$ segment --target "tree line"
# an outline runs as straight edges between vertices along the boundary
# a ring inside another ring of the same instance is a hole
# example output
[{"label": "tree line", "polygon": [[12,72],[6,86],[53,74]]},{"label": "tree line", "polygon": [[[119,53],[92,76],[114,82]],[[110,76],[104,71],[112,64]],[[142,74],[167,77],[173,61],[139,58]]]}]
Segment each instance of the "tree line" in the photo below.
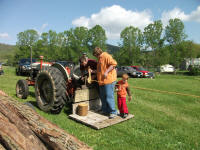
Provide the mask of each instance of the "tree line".
[{"label": "tree line", "polygon": [[46,61],[67,60],[77,62],[82,52],[86,52],[89,57],[93,57],[92,54],[93,49],[97,46],[101,48],[106,51],[112,52],[113,56],[117,61],[119,65],[141,65],[147,67],[156,67],[165,64],[173,64],[177,69],[181,62],[185,58],[193,58],[200,57],[200,45],[195,44],[191,41],[186,41],[187,35],[186,36],[183,22],[179,19],[175,18],[169,20],[169,24],[164,28],[162,22],[159,20],[155,21],[144,28],[143,33],[139,28],[132,26],[126,27],[120,34],[120,39],[119,50],[114,51],[107,50],[106,41],[107,39],[105,31],[99,24],[88,30],[86,27],[80,27],[72,28],[63,32],[57,33],[52,30],[50,30],[39,35],[37,31],[33,30],[26,30],[17,34],[17,50],[15,54],[14,61],[24,58],[30,57],[30,50],[32,50],[32,54],[33,58],[39,58],[40,54],[44,56]]}]

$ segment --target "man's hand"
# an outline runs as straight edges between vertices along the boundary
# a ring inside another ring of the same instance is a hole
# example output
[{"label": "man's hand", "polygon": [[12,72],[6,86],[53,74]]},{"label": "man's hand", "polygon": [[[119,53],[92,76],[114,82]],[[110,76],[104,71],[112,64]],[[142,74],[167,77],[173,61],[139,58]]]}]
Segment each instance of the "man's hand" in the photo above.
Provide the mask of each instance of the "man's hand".
[{"label": "man's hand", "polygon": [[110,65],[107,70],[106,70],[104,74],[104,78],[107,78],[108,73],[113,69],[115,68],[111,65]]},{"label": "man's hand", "polygon": [[93,70],[89,67],[88,68],[88,72],[91,72],[91,74]]},{"label": "man's hand", "polygon": [[106,71],[104,74],[104,78],[107,78],[108,73]]},{"label": "man's hand", "polygon": [[132,100],[132,96],[129,96],[128,101],[130,102]]}]

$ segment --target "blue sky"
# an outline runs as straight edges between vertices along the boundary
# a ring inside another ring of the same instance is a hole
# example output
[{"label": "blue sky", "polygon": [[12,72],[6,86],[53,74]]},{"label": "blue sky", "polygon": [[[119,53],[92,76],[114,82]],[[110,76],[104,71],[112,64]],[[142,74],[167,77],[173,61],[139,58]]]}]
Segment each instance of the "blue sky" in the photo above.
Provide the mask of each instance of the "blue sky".
[{"label": "blue sky", "polygon": [[47,32],[51,29],[57,32],[62,32],[78,26],[84,26],[89,29],[99,23],[106,31],[108,39],[108,43],[116,45],[120,38],[119,36],[121,31],[126,27],[131,25],[139,28],[143,30],[145,26],[154,21],[161,19],[165,27],[170,18],[180,18],[184,22],[185,28],[185,32],[188,36],[187,40],[192,40],[196,43],[200,43],[200,0],[138,0],[140,1],[127,0],[59,0],[0,0],[0,43],[15,44],[17,40],[17,34],[28,29],[35,29],[40,34],[43,32]]}]

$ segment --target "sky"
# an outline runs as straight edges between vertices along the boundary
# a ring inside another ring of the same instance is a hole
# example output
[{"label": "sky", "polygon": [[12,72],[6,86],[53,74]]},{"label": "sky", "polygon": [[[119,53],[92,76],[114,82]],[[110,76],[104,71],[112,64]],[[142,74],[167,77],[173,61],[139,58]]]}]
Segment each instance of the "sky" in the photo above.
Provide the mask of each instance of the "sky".
[{"label": "sky", "polygon": [[0,43],[15,45],[17,40],[17,34],[29,29],[33,29],[37,31],[40,36],[42,32],[47,32],[52,29],[58,33],[73,28],[81,26],[87,27],[89,29],[98,24],[102,26],[106,32],[107,39],[107,43],[117,45],[120,41],[120,33],[125,27],[132,26],[137,27],[142,30],[149,24],[156,20],[161,20],[164,27],[168,24],[168,19],[178,18],[182,20],[185,26],[185,33],[188,35],[187,40],[191,40],[196,43],[200,44],[200,0],[0,0]]}]

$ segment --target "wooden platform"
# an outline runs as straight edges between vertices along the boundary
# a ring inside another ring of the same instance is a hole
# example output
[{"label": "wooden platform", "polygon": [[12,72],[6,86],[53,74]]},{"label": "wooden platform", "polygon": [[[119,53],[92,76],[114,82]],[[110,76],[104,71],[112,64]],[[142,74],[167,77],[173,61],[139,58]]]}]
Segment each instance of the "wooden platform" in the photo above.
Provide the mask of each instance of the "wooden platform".
[{"label": "wooden platform", "polygon": [[75,120],[81,123],[91,127],[98,130],[99,129],[100,129],[116,124],[130,119],[134,117],[134,115],[130,114],[129,114],[127,118],[123,118],[119,116],[116,117],[112,119],[109,119],[108,116],[103,115],[92,111],[88,111],[88,115],[86,116],[80,116],[76,114],[73,114],[69,115],[70,118]]}]

